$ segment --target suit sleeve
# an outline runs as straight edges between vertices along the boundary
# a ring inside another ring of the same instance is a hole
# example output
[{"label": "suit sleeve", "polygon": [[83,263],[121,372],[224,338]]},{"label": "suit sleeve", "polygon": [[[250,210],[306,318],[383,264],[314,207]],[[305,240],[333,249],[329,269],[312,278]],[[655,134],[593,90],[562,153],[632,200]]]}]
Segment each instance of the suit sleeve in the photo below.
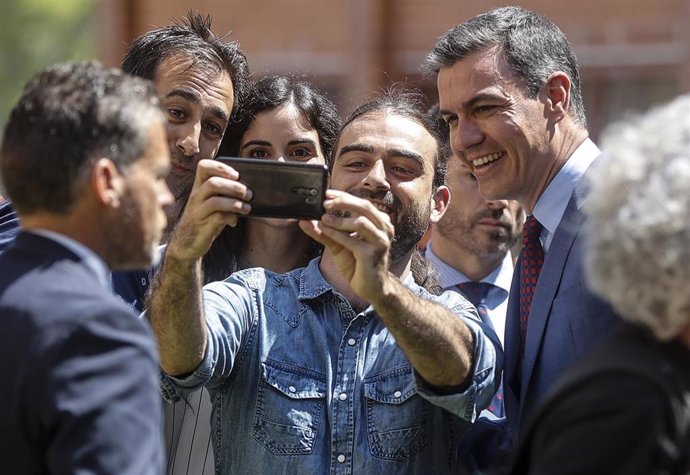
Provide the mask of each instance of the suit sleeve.
[{"label": "suit sleeve", "polygon": [[161,401],[158,391],[158,369],[156,353],[151,333],[141,321],[123,307],[115,306],[101,311],[98,315],[86,318],[69,328],[56,329],[42,359],[46,364],[42,375],[36,378],[40,393],[35,407],[39,409],[38,419],[50,435],[46,447],[46,460],[48,471],[55,474],[93,473],[126,475],[133,474],[161,474],[164,467],[161,433]]}]

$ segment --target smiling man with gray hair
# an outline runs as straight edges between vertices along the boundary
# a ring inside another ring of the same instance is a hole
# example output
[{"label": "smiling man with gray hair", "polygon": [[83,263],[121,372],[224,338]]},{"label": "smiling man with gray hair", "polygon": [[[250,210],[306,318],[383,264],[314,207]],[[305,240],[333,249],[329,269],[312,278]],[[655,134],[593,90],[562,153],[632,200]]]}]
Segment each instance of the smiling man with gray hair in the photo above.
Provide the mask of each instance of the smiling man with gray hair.
[{"label": "smiling man with gray hair", "polygon": [[[427,58],[427,69],[436,73],[441,115],[450,128],[450,143],[455,159],[461,160],[476,178],[480,194],[491,200],[514,199],[523,207],[527,215],[520,259],[516,265],[506,315],[503,384],[507,431],[501,441],[509,446],[564,371],[599,344],[620,320],[608,305],[587,289],[582,262],[585,189],[581,177],[600,155],[599,149],[589,137],[582,97],[578,65],[572,47],[563,33],[554,23],[539,14],[517,7],[504,7],[485,12],[450,29],[436,44]],[[498,448],[487,448],[493,459],[498,460]]]}]

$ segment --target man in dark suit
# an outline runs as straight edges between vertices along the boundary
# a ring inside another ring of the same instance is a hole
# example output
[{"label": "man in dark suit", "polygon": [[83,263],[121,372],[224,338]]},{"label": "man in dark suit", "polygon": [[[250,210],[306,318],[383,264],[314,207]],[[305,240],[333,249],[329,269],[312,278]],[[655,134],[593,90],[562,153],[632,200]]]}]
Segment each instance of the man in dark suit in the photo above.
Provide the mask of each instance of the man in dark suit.
[{"label": "man in dark suit", "polygon": [[610,307],[590,293],[585,284],[582,268],[582,226],[584,218],[581,208],[586,191],[581,177],[600,152],[588,136],[576,59],[569,43],[558,27],[544,17],[518,7],[506,7],[484,13],[453,28],[437,43],[427,59],[427,67],[437,73],[441,114],[450,127],[451,146],[456,156],[468,166],[477,179],[480,192],[488,199],[515,199],[522,205],[528,215],[520,260],[515,270],[507,314],[505,342],[504,399],[509,428],[514,438],[559,375],[584,354],[604,339],[618,319]]},{"label": "man in dark suit", "polygon": [[161,407],[158,389],[158,365],[155,344],[147,324],[110,292],[109,269],[128,269],[148,266],[166,222],[162,206],[173,203],[164,179],[170,167],[163,115],[152,83],[91,62],[62,64],[46,69],[30,81],[8,120],[0,150],[0,174],[5,189],[21,219],[21,231],[0,259],[0,373],[3,386],[0,396],[0,455],[6,473],[162,474],[164,463],[160,426]]},{"label": "man in dark suit", "polygon": [[690,474],[690,299],[688,284],[690,277],[690,138],[690,93],[637,117],[631,117],[608,128],[601,137],[606,154],[587,172],[591,190],[584,208],[587,213],[585,266],[591,287],[618,310],[627,322],[608,341],[579,361],[564,374],[531,423],[523,430],[511,474],[590,474],[594,473],[632,475]]}]

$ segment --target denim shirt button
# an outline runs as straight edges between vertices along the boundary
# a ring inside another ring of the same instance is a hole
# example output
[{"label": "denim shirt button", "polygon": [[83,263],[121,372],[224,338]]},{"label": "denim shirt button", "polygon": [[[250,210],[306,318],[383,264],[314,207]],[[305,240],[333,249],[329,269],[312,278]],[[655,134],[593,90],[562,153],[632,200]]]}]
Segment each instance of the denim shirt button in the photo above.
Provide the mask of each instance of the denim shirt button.
[{"label": "denim shirt button", "polygon": [[349,344],[347,345],[354,346],[356,344],[356,340],[354,338],[350,338],[347,343]]},{"label": "denim shirt button", "polygon": [[401,391],[395,391],[394,393],[394,397],[396,398],[400,398],[402,395]]},{"label": "denim shirt button", "polygon": [[337,461],[340,463],[344,463],[346,459],[345,455],[341,455],[343,454],[339,455],[338,454]]},{"label": "denim shirt button", "polygon": [[289,386],[288,390],[292,393],[295,393],[296,392],[296,388],[293,386]]},{"label": "denim shirt button", "polygon": [[347,400],[347,396],[348,397],[346,393],[342,393],[338,396],[341,401],[343,401]]}]

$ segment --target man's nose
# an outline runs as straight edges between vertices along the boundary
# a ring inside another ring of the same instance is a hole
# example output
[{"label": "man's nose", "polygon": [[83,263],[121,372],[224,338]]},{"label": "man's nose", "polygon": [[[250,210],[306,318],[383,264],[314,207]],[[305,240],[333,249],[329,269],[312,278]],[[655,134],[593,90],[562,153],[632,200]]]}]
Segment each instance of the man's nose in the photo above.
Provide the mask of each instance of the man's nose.
[{"label": "man's nose", "polygon": [[387,190],[390,189],[390,185],[387,179],[386,170],[383,161],[376,161],[370,169],[364,181],[364,185],[370,187],[375,190],[379,190],[383,189]]},{"label": "man's nose", "polygon": [[489,209],[496,210],[503,210],[507,208],[508,206],[508,201],[506,200],[486,200],[486,205]]},{"label": "man's nose", "polygon": [[484,135],[481,129],[474,121],[467,119],[459,119],[457,125],[451,129],[450,134],[451,148],[454,153],[458,154],[467,152],[474,146],[482,143],[484,139]]},{"label": "man's nose", "polygon": [[176,148],[186,156],[193,156],[199,153],[200,149],[199,146],[199,142],[201,130],[201,125],[199,122],[191,124],[186,128],[181,136],[176,143]]}]

